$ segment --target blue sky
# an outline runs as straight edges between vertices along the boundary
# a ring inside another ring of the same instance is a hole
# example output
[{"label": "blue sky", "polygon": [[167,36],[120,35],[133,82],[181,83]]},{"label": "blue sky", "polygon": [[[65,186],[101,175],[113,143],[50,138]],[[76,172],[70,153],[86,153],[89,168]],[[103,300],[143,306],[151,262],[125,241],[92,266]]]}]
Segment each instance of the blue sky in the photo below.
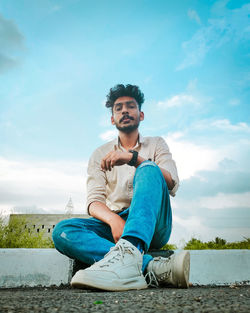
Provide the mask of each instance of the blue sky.
[{"label": "blue sky", "polygon": [[109,88],[118,83],[130,83],[139,85],[146,98],[143,108],[145,119],[140,126],[141,134],[150,136],[159,135],[166,139],[178,167],[181,185],[176,197],[172,201],[174,216],[174,225],[171,241],[177,243],[195,236],[205,240],[220,236],[231,241],[240,240],[245,236],[250,236],[250,171],[249,167],[250,127],[249,101],[250,91],[249,50],[250,28],[249,18],[250,2],[238,0],[209,1],[152,1],[142,0],[126,1],[32,0],[6,1],[0,0],[0,209],[1,213],[16,212],[63,212],[68,199],[72,197],[76,213],[85,212],[85,186],[87,161],[94,149],[117,134],[110,122],[110,114],[103,104]]}]

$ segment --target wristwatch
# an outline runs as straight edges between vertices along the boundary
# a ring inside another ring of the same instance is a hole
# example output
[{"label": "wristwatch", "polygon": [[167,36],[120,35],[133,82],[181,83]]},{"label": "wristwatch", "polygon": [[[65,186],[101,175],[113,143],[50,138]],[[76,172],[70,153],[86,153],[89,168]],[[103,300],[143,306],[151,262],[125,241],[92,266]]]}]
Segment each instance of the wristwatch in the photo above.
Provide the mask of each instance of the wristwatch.
[{"label": "wristwatch", "polygon": [[135,166],[137,162],[138,156],[138,152],[134,150],[129,150],[129,153],[130,151],[133,155],[131,159],[127,164],[131,166]]}]

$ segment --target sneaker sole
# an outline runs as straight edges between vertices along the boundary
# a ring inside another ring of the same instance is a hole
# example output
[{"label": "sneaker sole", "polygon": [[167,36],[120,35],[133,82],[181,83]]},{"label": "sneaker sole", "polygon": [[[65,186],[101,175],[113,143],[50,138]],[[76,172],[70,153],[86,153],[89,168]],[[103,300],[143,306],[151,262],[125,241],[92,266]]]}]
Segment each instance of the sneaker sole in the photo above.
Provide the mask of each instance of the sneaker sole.
[{"label": "sneaker sole", "polygon": [[175,283],[175,286],[181,288],[189,288],[189,283],[190,263],[190,253],[187,251],[182,251],[182,252],[175,256],[174,265],[174,272],[173,270],[174,275],[173,279]]},{"label": "sneaker sole", "polygon": [[71,281],[71,286],[75,288],[85,289],[88,288],[93,288],[110,291],[118,291],[135,290],[146,289],[148,286],[145,280],[144,276],[127,279],[113,279],[108,281],[103,279],[100,277],[95,277],[93,282],[93,275],[92,273],[89,275],[88,271],[83,270],[79,270],[73,277]]}]

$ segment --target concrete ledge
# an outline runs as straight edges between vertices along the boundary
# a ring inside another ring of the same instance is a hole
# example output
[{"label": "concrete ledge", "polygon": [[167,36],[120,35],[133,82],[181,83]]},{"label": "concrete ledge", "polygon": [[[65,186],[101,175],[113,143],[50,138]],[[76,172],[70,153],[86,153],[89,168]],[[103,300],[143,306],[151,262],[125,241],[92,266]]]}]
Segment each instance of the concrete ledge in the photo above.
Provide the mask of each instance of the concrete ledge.
[{"label": "concrete ledge", "polygon": [[190,282],[196,285],[228,285],[236,283],[250,283],[250,250],[226,250],[190,250],[191,257],[190,268]]},{"label": "concrete ledge", "polygon": [[[0,249],[0,288],[28,287],[41,286],[49,287],[53,285],[58,286],[62,284],[66,285],[69,283],[72,275],[73,263],[70,259],[60,254],[54,249]],[[194,285],[227,285],[237,283],[250,283],[250,250],[191,250],[191,259],[190,282]]]},{"label": "concrete ledge", "polygon": [[54,249],[0,249],[0,288],[9,288],[25,286],[29,287],[40,286],[50,286],[54,285],[58,286],[62,284],[68,284],[71,278],[72,266],[73,262],[68,258],[60,254]]}]

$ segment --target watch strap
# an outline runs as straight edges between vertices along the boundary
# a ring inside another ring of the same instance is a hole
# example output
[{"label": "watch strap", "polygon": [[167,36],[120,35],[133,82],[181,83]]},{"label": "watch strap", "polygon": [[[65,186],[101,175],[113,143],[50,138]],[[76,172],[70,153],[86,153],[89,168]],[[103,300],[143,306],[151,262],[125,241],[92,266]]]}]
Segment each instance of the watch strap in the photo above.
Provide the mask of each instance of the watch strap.
[{"label": "watch strap", "polygon": [[133,155],[131,159],[127,164],[131,166],[135,166],[137,162],[138,156],[138,152],[134,150],[129,150],[129,153],[130,151]]}]

